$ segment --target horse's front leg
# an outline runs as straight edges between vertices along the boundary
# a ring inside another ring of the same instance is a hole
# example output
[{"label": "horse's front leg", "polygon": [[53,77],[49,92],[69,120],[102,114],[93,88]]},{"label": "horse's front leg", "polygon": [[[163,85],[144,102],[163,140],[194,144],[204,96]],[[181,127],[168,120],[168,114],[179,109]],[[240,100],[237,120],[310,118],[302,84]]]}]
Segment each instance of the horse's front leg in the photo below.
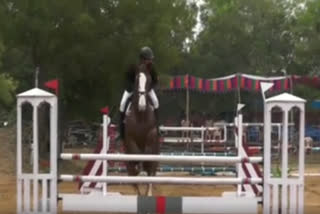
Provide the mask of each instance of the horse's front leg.
[{"label": "horse's front leg", "polygon": [[[143,165],[148,177],[155,176],[156,176],[156,172],[158,164],[157,162],[144,162]],[[145,194],[147,196],[152,196],[153,194],[153,184],[151,183],[149,183],[145,185],[147,185],[147,186]]]},{"label": "horse's front leg", "polygon": [[[148,196],[152,196],[153,194],[153,185],[154,184],[150,183],[146,185],[148,185],[146,192],[147,197]],[[148,176],[155,176],[156,173],[149,174],[148,172]]]},{"label": "horse's front leg", "polygon": [[[137,176],[140,172],[139,166],[139,162],[127,162],[127,167],[128,175],[131,176]],[[139,190],[139,185],[137,184],[133,184],[133,186],[137,194],[137,195],[141,195],[140,188]]]},{"label": "horse's front leg", "polygon": [[[153,129],[149,132],[147,140],[148,144],[146,146],[145,150],[145,154],[157,154],[157,156],[160,152],[160,145],[159,145],[157,129]],[[145,162],[143,163],[144,169],[147,173],[148,176],[156,176],[156,172],[158,167],[158,162]],[[152,183],[149,183],[146,191],[146,195],[148,196],[152,196],[153,192],[152,194],[153,187]]]},{"label": "horse's front leg", "polygon": [[[130,137],[127,133],[126,136],[126,140],[124,141],[125,153],[128,154],[136,154],[140,153],[139,149],[137,146],[136,142],[132,139]],[[140,170],[140,166],[139,162],[135,161],[130,161],[126,163],[127,168],[127,172],[129,176],[135,176],[139,175],[141,168]],[[141,195],[141,193],[138,184],[133,184],[134,190],[135,190],[137,195]]]}]

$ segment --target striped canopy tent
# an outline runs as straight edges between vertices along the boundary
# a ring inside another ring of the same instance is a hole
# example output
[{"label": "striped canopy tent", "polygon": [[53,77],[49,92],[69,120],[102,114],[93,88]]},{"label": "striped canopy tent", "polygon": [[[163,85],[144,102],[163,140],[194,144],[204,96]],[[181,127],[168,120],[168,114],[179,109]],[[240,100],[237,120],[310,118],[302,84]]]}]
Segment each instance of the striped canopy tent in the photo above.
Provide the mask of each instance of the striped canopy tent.
[{"label": "striped canopy tent", "polygon": [[303,76],[293,75],[292,78],[294,84],[301,84],[311,87],[315,88],[320,89],[320,77],[318,76]]},{"label": "striped canopy tent", "polygon": [[269,82],[273,83],[272,89],[268,90],[275,93],[282,91],[290,91],[292,86],[292,80],[291,76],[264,77],[246,74],[235,74],[227,76],[217,78],[207,79],[196,77],[189,74],[185,75],[170,77],[164,86],[162,90],[173,91],[177,91],[186,90],[186,120],[189,121],[189,114],[190,98],[189,91],[194,91],[204,93],[214,93],[218,94],[236,91],[238,92],[238,101],[240,104],[241,100],[240,91],[243,90],[253,92],[260,92],[260,82]]},{"label": "striped canopy tent", "polygon": [[255,92],[260,92],[260,82],[271,82],[275,85],[269,90],[276,92],[279,91],[289,91],[291,87],[291,76],[265,77],[258,76],[245,74],[236,74],[223,77],[208,79],[201,78],[190,75],[186,75],[178,76],[171,77],[166,83],[163,88],[165,90],[187,90],[185,89],[206,93],[222,93],[231,92],[235,90],[243,90]]}]

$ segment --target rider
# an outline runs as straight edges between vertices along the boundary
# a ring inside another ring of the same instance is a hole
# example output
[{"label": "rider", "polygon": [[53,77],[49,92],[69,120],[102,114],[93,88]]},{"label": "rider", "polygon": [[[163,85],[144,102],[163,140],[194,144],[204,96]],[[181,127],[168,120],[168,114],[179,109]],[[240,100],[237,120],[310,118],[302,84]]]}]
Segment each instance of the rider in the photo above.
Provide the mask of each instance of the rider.
[{"label": "rider", "polygon": [[152,101],[154,109],[155,116],[157,121],[158,121],[158,114],[159,102],[153,88],[155,87],[158,82],[158,76],[153,65],[153,59],[154,57],[153,52],[150,47],[144,47],[141,48],[139,56],[140,61],[138,65],[131,66],[128,70],[125,75],[126,80],[125,83],[126,84],[124,93],[123,94],[120,104],[120,123],[119,125],[120,137],[123,141],[124,137],[124,126],[125,110],[127,103],[128,99],[130,98],[133,93],[135,79],[135,75],[136,71],[141,65],[145,65],[148,70],[150,73],[152,81],[151,84],[151,89],[149,93],[148,94]]}]

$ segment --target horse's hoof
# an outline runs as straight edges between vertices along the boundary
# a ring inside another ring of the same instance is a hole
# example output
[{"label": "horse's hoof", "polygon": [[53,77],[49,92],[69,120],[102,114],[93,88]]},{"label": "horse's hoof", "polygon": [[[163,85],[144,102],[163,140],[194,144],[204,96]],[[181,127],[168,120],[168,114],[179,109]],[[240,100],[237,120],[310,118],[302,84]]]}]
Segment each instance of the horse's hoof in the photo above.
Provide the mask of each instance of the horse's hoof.
[{"label": "horse's hoof", "polygon": [[138,174],[141,176],[147,176],[147,173],[144,171],[142,171]]}]

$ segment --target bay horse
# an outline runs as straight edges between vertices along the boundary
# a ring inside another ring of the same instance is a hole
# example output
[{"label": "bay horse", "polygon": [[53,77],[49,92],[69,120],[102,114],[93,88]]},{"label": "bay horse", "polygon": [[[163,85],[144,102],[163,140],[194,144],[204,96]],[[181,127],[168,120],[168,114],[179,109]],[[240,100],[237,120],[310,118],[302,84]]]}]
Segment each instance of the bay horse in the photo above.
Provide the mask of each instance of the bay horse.
[{"label": "bay horse", "polygon": [[[125,124],[124,147],[126,154],[159,154],[160,148],[158,138],[158,130],[156,118],[153,109],[152,102],[148,94],[151,89],[151,76],[146,65],[144,64],[140,64],[135,71],[135,80],[133,93],[131,101],[129,105],[125,119]],[[158,162],[148,162],[128,161],[127,166],[128,176],[137,176],[141,170],[145,170],[148,176],[155,176],[158,165]],[[146,191],[146,195],[151,196],[152,194],[152,184],[148,184],[148,187]],[[140,193],[138,185],[134,185],[139,195]]]}]

